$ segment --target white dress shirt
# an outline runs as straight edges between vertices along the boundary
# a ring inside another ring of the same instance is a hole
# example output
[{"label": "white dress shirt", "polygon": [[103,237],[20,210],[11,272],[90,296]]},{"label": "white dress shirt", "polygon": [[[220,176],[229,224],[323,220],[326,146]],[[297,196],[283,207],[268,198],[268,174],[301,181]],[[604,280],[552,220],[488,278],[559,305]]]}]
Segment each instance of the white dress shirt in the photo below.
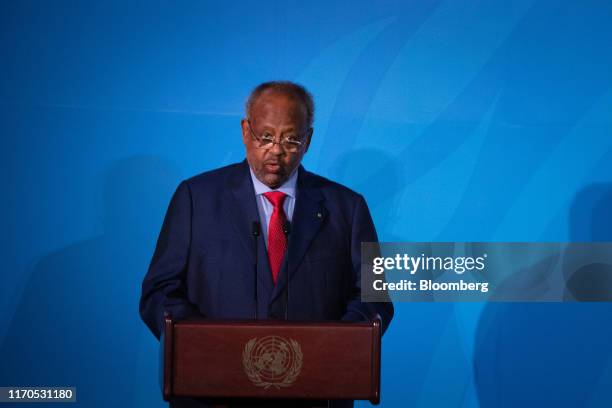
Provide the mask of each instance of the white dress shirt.
[{"label": "white dress shirt", "polygon": [[296,188],[298,169],[296,168],[286,182],[276,189],[272,189],[258,180],[253,171],[249,166],[251,177],[254,187],[260,222],[266,246],[268,245],[268,227],[273,210],[273,206],[263,194],[267,192],[278,191],[285,193],[287,196],[284,201],[283,208],[288,221],[291,222],[295,205],[296,197]]}]

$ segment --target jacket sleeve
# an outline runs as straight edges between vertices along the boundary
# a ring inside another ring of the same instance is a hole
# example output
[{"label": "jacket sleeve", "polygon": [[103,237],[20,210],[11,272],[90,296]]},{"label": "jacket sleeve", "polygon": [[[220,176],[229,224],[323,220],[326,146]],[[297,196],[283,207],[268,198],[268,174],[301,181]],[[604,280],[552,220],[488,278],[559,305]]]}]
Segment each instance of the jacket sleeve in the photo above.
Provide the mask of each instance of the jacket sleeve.
[{"label": "jacket sleeve", "polygon": [[381,317],[383,334],[385,332],[394,314],[394,308],[391,301],[385,302],[361,302],[361,242],[378,242],[376,231],[370,213],[364,198],[360,195],[354,210],[352,221],[351,243],[352,281],[352,290],[346,312],[342,319],[346,321],[360,321],[372,319],[377,313]]},{"label": "jacket sleeve", "polygon": [[150,265],[142,284],[142,291],[139,308],[141,317],[156,337],[159,339],[162,333],[164,325],[164,313],[169,312],[175,320],[198,316],[202,316],[197,307],[188,301],[185,282],[191,242],[192,206],[191,190],[184,180],[178,187],[170,202]]}]

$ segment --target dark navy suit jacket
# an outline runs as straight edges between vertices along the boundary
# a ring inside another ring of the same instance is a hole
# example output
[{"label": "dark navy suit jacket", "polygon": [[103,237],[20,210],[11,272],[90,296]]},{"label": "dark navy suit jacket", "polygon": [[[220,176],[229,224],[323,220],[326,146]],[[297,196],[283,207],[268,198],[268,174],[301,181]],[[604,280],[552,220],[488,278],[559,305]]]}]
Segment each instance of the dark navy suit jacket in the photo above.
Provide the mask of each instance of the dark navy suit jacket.
[{"label": "dark navy suit jacket", "polygon": [[[255,315],[255,269],[257,269],[257,313],[259,318],[284,318],[287,312],[289,320],[365,320],[377,314],[381,315],[383,331],[387,327],[393,315],[392,303],[362,303],[360,299],[360,243],[377,241],[377,235],[364,198],[346,187],[309,172],[300,166],[298,173],[296,201],[288,246],[288,258],[275,286],[272,280],[263,235],[258,236],[256,257],[252,223],[259,220],[255,192],[246,161],[201,174],[180,183],[170,203],[149,269],[143,283],[140,310],[142,318],[158,339],[162,332],[164,311],[170,312],[175,319],[199,316],[217,319],[252,319]],[[289,285],[288,307],[286,292]]]}]

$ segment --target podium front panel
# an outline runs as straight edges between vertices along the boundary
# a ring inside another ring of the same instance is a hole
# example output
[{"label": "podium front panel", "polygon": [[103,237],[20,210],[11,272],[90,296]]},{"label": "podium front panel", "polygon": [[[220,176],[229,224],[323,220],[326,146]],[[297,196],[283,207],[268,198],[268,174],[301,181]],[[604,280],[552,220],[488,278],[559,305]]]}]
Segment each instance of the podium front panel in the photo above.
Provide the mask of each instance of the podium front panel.
[{"label": "podium front panel", "polygon": [[379,398],[380,376],[380,325],[378,321],[371,323],[306,323],[261,321],[229,322],[202,321],[177,322],[172,325],[172,334],[166,344],[165,357],[172,360],[167,369],[165,391],[173,395],[227,398],[292,398],[315,399],[367,399],[377,404]]}]

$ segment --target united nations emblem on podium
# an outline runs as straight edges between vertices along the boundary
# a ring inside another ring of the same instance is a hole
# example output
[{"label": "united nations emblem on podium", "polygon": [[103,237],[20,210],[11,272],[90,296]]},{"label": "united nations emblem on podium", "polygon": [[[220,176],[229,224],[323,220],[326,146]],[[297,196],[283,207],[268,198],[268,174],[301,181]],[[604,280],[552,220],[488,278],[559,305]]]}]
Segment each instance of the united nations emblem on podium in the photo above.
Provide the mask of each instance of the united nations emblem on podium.
[{"label": "united nations emblem on podium", "polygon": [[300,373],[303,362],[303,356],[300,345],[296,340],[288,339],[278,336],[271,335],[260,338],[252,338],[245,344],[242,359],[244,372],[255,386],[266,388],[274,387],[278,389],[291,386],[296,380]]}]

